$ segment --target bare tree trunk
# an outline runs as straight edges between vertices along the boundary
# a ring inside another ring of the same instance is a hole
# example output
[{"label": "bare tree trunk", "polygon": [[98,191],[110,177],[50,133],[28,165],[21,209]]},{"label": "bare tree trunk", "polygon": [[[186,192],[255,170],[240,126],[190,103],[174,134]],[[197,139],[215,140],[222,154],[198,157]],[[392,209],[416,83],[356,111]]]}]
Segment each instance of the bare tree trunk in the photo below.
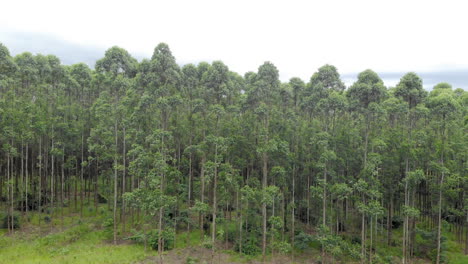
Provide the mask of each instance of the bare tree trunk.
[{"label": "bare tree trunk", "polygon": [[[26,145],[26,154],[25,175],[25,193],[26,191],[25,200],[25,207],[26,217],[28,214],[28,194],[28,190],[29,184],[28,179],[29,181],[28,170],[28,142]],[[28,217],[25,218],[28,219]]]},{"label": "bare tree trunk", "polygon": [[217,206],[217,185],[218,163],[217,159],[218,147],[216,143],[215,148],[215,165],[214,176],[213,197],[213,209],[212,216],[212,242],[211,259],[211,263],[213,263],[215,251],[216,230],[216,226]]},{"label": "bare tree trunk", "polygon": [[[122,186],[122,195],[125,193],[126,189],[126,137],[126,130],[124,125],[123,127],[123,153],[122,151],[123,157],[123,167]],[[125,217],[126,219],[125,212],[125,202],[122,198],[121,219],[122,217],[122,233],[125,233]]]},{"label": "bare tree trunk", "polygon": [[[267,218],[266,203],[264,200],[262,203],[262,215],[263,219],[262,224],[262,258],[263,262],[265,262],[266,248],[266,231]],[[263,170],[262,168],[263,175],[262,184],[263,190],[265,190],[267,186],[267,169],[268,158],[267,153],[263,153],[263,158],[262,156],[263,164]]]},{"label": "bare tree trunk", "polygon": [[64,227],[64,191],[65,173],[64,167],[65,163],[65,149],[63,146],[62,151],[62,165],[61,170],[62,174],[61,181],[61,219],[62,231]]},{"label": "bare tree trunk", "polygon": [[369,258],[369,263],[372,263],[372,254],[373,238],[373,218],[371,215],[370,222],[370,241]]},{"label": "bare tree trunk", "polygon": [[81,162],[80,166],[81,170],[80,175],[80,185],[81,189],[80,202],[80,216],[82,219],[83,215],[83,211],[84,195],[84,188],[83,184],[84,180],[84,170],[83,166],[84,160],[84,131],[82,131],[81,140]]},{"label": "bare tree trunk", "polygon": [[[292,241],[291,245],[292,249],[294,249],[295,239],[295,182],[296,170],[296,166],[294,162],[293,166],[292,179],[292,197],[291,224],[291,241]],[[294,262],[294,250],[291,250],[292,258]]]},{"label": "bare tree trunk", "polygon": [[42,170],[43,162],[42,164],[43,159],[42,152],[42,136],[40,136],[39,141],[39,171],[38,196],[39,196],[38,203],[38,209],[39,223],[39,227],[41,227],[41,215],[42,195]]},{"label": "bare tree trunk", "polygon": [[[327,165],[325,162],[325,166],[323,176],[324,181],[322,203],[322,222],[323,228],[325,228],[327,223],[326,222],[326,202],[327,194],[326,190],[327,186]],[[325,263],[325,249],[323,245],[322,246],[322,263]]]},{"label": "bare tree trunk", "polygon": [[[201,162],[201,169],[200,173],[201,183],[201,203],[204,203],[205,184],[205,167],[206,157],[204,153]],[[204,227],[203,229],[204,221],[204,214],[205,213],[201,212],[199,217],[201,236],[202,240],[204,236]]]},{"label": "bare tree trunk", "polygon": [[[50,212],[53,216],[54,208],[54,183],[55,173],[54,168],[55,163],[54,146],[54,139],[52,135],[51,156],[51,174],[50,187],[51,197],[50,206],[51,212]],[[52,133],[53,135],[53,126],[52,128]]]},{"label": "bare tree trunk", "polygon": [[436,264],[439,264],[440,262],[441,241],[441,231],[442,221],[441,217],[442,197],[442,187],[444,180],[445,173],[446,172],[442,171],[442,175],[439,188],[438,213],[438,218],[437,237],[437,251]]},{"label": "bare tree trunk", "polygon": [[[24,147],[23,138],[21,141],[21,164],[20,177],[23,184],[24,186]],[[24,200],[20,203],[21,207],[20,209],[22,213],[24,213],[24,209],[23,208],[24,204]]]},{"label": "bare tree trunk", "polygon": [[392,228],[393,208],[393,194],[392,192],[390,199],[390,206],[388,211],[387,226],[387,245],[391,246],[392,236]]},{"label": "bare tree trunk", "polygon": [[445,115],[443,118],[442,143],[442,152],[441,156],[442,172],[441,179],[439,187],[439,191],[438,212],[438,220],[437,241],[437,249],[436,264],[440,263],[441,240],[441,231],[442,221],[441,217],[442,199],[442,188],[444,181],[445,174],[444,161],[445,141]]},{"label": "bare tree trunk", "polygon": [[309,173],[307,179],[307,227],[310,228],[310,181],[311,173]]},{"label": "bare tree trunk", "polygon": [[114,131],[115,135],[115,148],[114,165],[114,196],[113,217],[113,242],[115,246],[117,243],[117,195],[118,179],[117,160],[118,146],[117,125],[117,121],[115,121]]},{"label": "bare tree trunk", "polygon": [[[13,191],[11,187],[11,183],[10,166],[10,149],[8,149],[7,158],[7,179],[8,193],[7,191],[8,198],[8,202],[10,202],[11,196],[11,192]],[[10,234],[13,232],[13,225],[14,227],[13,218],[13,214],[12,207],[10,207],[8,211],[9,211],[9,214],[7,218],[7,224],[8,230]]]}]

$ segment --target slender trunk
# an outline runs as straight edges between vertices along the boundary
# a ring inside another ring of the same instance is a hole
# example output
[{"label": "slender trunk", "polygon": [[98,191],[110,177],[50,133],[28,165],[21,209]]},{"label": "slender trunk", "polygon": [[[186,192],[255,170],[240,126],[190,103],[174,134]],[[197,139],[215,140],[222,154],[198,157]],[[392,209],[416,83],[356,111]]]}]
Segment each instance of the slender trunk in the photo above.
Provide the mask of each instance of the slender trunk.
[{"label": "slender trunk", "polygon": [[[295,184],[296,170],[296,166],[294,162],[293,166],[292,179],[292,198],[291,219],[291,242],[292,249],[294,249],[295,241]],[[294,259],[294,250],[292,250],[291,252],[292,256],[293,261]]]},{"label": "slender trunk", "polygon": [[[23,138],[21,141],[21,165],[20,176],[23,186],[24,184],[24,147]],[[20,205],[21,207],[20,209],[23,214],[24,212],[24,200],[22,200]],[[24,196],[23,197],[24,199]]]},{"label": "slender trunk", "polygon": [[29,146],[27,142],[26,147],[26,154],[25,163],[26,161],[25,168],[25,190],[26,194],[25,197],[25,207],[26,219],[28,219],[28,204],[28,189],[29,185],[28,166],[28,150],[29,150],[28,146]]},{"label": "slender trunk", "polygon": [[310,228],[310,183],[311,171],[308,175],[307,180],[307,219],[306,224],[307,222],[307,227]]},{"label": "slender trunk", "polygon": [[387,245],[389,246],[391,245],[392,237],[392,228],[393,208],[393,191],[390,198],[390,206],[388,211],[387,226]]},{"label": "slender trunk", "polygon": [[[162,254],[163,250],[163,243],[162,234],[163,218],[164,208],[162,205],[159,210],[159,214],[158,235],[158,247],[159,263],[162,264],[163,262],[163,258]],[[165,175],[164,170],[161,174],[161,178],[160,189],[162,196],[164,193],[164,183]],[[164,136],[162,136],[161,141],[161,153],[163,158],[164,164],[165,162],[165,155],[164,146],[165,142],[164,140]],[[165,130],[166,126],[166,122],[164,121],[163,124],[163,130]],[[166,120],[165,119],[163,116],[163,120]]]},{"label": "slender trunk", "polygon": [[39,142],[39,171],[38,196],[38,209],[39,223],[39,227],[41,227],[41,216],[42,194],[42,168],[43,164],[42,163],[43,159],[42,152],[42,138],[40,135]]},{"label": "slender trunk", "polygon": [[372,254],[373,238],[373,218],[371,215],[370,220],[370,240],[369,257],[369,263],[372,263]]},{"label": "slender trunk", "polygon": [[[51,212],[49,213],[53,214],[54,210],[54,181],[55,175],[54,166],[55,162],[54,147],[54,138],[52,138],[51,153],[51,172],[50,189],[51,197],[50,206]],[[53,127],[52,129],[52,135],[53,133]]]},{"label": "slender trunk", "polygon": [[[327,194],[326,190],[327,184],[327,164],[325,164],[324,172],[323,175],[324,183],[323,190],[322,209],[322,223],[324,229],[326,226],[326,202]],[[322,246],[322,260],[324,264],[325,262],[325,248],[323,244]]]},{"label": "slender trunk", "polygon": [[81,162],[80,166],[81,170],[80,175],[80,185],[81,189],[80,202],[80,216],[82,219],[83,215],[83,211],[84,195],[84,188],[83,184],[84,180],[84,166],[83,168],[84,160],[84,131],[82,131],[81,140]]},{"label": "slender trunk", "polygon": [[[263,262],[265,262],[266,248],[266,231],[267,225],[266,227],[267,221],[266,201],[262,201],[262,215],[263,219],[262,224],[262,258]],[[262,157],[263,163],[263,170],[262,168],[263,175],[262,184],[263,190],[265,190],[267,186],[267,169],[268,157],[266,152],[265,152]]]},{"label": "slender trunk", "polygon": [[238,215],[239,223],[239,253],[242,254],[242,223],[243,221],[242,216],[242,212],[241,205],[239,202],[239,189],[236,193],[236,210]]},{"label": "slender trunk", "polygon": [[[122,151],[123,157],[123,162],[122,189],[122,195],[125,193],[126,189],[126,144],[126,133],[125,126],[123,126],[123,153]],[[125,212],[125,202],[122,198],[121,219],[122,217],[122,233],[125,234],[125,217],[126,219]]]},{"label": "slender trunk", "polygon": [[[192,153],[190,153],[189,160],[189,170],[188,189],[188,202],[187,207],[190,208],[191,206],[191,193],[192,185],[191,187],[193,174],[192,161]],[[190,219],[188,219],[187,224],[187,238],[186,242],[188,246],[190,242]],[[192,145],[192,138],[190,138],[190,140],[189,145]],[[188,217],[190,218],[190,214]]]},{"label": "slender trunk", "polygon": [[118,184],[118,175],[117,164],[118,166],[117,160],[118,146],[117,125],[117,121],[116,119],[114,128],[115,138],[115,146],[114,167],[114,196],[113,217],[113,242],[115,246],[117,243],[117,194],[118,188],[117,190]]},{"label": "slender trunk", "polygon": [[64,167],[65,161],[65,149],[63,146],[62,151],[62,160],[61,173],[62,175],[61,180],[61,219],[62,231],[64,227],[64,191],[65,173]]},{"label": "slender trunk", "polygon": [[[8,149],[7,158],[7,182],[8,190],[7,194],[8,198],[8,203],[10,202],[12,189],[11,187],[10,174],[10,149]],[[7,224],[8,230],[10,234],[13,232],[13,214],[11,206],[8,211],[9,211],[9,215],[7,217]]]},{"label": "slender trunk", "polygon": [[[365,214],[366,213],[362,212],[361,219],[361,264],[363,264],[365,259],[365,223]],[[363,203],[365,203],[363,195],[362,196]]]},{"label": "slender trunk", "polygon": [[[205,167],[206,158],[205,154],[204,154],[201,161],[201,169],[200,173],[201,183],[201,203],[204,203],[205,183],[205,176],[204,178],[205,172]],[[204,234],[204,227],[203,229],[204,221],[204,213],[202,212],[200,212],[199,220],[200,224],[201,237],[203,240]]]},{"label": "slender trunk", "polygon": [[442,205],[442,188],[444,181],[445,174],[444,161],[445,141],[445,115],[444,117],[443,123],[442,140],[442,152],[441,156],[442,172],[439,188],[438,212],[438,218],[437,239],[437,249],[436,264],[440,264],[441,241],[441,233],[442,221],[441,217]]},{"label": "slender trunk", "polygon": [[217,184],[218,164],[217,157],[218,151],[218,147],[216,143],[215,148],[215,165],[214,176],[213,197],[213,201],[212,224],[212,249],[211,254],[212,252],[211,259],[211,263],[213,263],[215,251],[216,228],[217,204],[217,196],[216,198],[217,190]]}]

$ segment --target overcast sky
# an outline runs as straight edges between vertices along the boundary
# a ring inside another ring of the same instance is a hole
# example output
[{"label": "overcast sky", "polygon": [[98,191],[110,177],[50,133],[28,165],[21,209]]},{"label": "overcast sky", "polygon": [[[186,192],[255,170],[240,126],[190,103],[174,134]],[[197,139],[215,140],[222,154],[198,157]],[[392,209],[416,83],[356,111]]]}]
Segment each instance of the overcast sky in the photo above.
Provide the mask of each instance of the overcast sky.
[{"label": "overcast sky", "polygon": [[7,0],[2,3],[0,19],[0,40],[15,54],[25,51],[58,54],[64,63],[74,63],[80,61],[92,62],[103,55],[104,50],[114,45],[121,46],[138,58],[150,57],[155,46],[162,41],[168,43],[179,64],[194,63],[205,61],[222,60],[232,70],[242,74],[248,71],[255,71],[265,61],[271,61],[279,68],[282,81],[287,81],[290,77],[297,76],[307,81],[319,66],[329,63],[336,66],[348,84],[354,80],[356,73],[369,68],[381,74],[387,85],[394,85],[405,72],[414,71],[423,76],[426,89],[441,81],[449,81],[456,87],[468,88],[468,5],[462,0],[431,1],[403,0],[381,1],[377,0],[277,1],[212,0],[130,1],[98,1],[94,0],[64,1],[43,0],[39,1]]}]

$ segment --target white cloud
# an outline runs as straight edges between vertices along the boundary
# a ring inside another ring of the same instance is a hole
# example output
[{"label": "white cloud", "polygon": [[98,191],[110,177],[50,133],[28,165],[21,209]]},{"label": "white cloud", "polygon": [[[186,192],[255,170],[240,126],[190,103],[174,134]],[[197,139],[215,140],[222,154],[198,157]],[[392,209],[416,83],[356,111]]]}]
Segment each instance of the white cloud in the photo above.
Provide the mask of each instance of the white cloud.
[{"label": "white cloud", "polygon": [[342,73],[357,72],[370,68],[379,71],[425,71],[450,67],[468,67],[468,37],[466,33],[468,18],[465,13],[468,9],[464,1],[447,0],[443,1],[396,0],[390,1],[369,0],[347,1],[247,1],[243,0],[231,1],[212,0],[188,1],[114,1],[55,1],[51,0],[35,1],[14,0],[2,4],[2,14],[0,18],[0,30],[5,29],[51,34],[77,44],[104,47],[119,45],[134,53],[151,55],[154,47],[160,42],[168,43],[179,62],[197,62],[203,60],[223,60],[231,69],[240,73],[256,69],[265,60],[273,61],[280,71],[283,80],[296,75],[307,80],[316,69],[326,63],[334,64]]}]

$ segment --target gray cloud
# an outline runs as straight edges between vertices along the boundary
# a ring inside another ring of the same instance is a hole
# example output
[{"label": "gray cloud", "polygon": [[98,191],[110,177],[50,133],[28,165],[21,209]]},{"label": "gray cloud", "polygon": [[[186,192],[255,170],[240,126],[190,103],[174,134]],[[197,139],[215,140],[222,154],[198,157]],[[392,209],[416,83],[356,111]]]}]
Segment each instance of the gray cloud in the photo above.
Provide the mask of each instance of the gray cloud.
[{"label": "gray cloud", "polygon": [[[430,90],[437,84],[442,82],[446,82],[452,85],[454,89],[459,88],[466,90],[468,90],[468,69],[443,69],[445,70],[422,72],[416,72],[422,79],[424,88]],[[406,72],[377,72],[387,86],[395,86],[399,81],[402,76],[406,74]],[[346,74],[343,74],[342,77],[345,81],[347,85],[351,85],[357,78],[358,73],[350,73]]]},{"label": "gray cloud", "polygon": [[[90,67],[94,67],[96,61],[104,56],[105,50],[110,47],[100,47],[89,45],[82,45],[66,41],[57,37],[48,34],[40,33],[6,31],[8,32],[0,32],[0,42],[7,46],[13,56],[27,51],[34,53],[49,54],[57,55],[63,63],[68,65],[81,62],[87,63]],[[468,69],[447,69],[438,71],[424,72],[416,72],[423,80],[424,87],[429,90],[438,83],[443,82],[448,82],[455,88],[462,88],[468,91]],[[395,86],[399,80],[406,72],[377,72],[384,81],[387,86]],[[342,73],[342,77],[347,86],[351,85],[357,78],[357,73]],[[136,58],[140,60],[149,56],[128,51]],[[182,64],[191,62],[198,63],[198,61],[184,61],[183,59],[178,62]]]},{"label": "gray cloud", "polygon": [[[110,47],[101,47],[81,45],[63,40],[57,37],[46,34],[27,32],[0,32],[0,42],[7,46],[13,56],[25,52],[30,52],[34,54],[40,53],[45,55],[48,54],[53,54],[60,58],[62,64],[70,65],[81,62],[86,63],[89,67],[94,67],[96,61],[104,56],[105,50]],[[144,57],[139,54],[132,54],[136,59],[141,59]]]}]

